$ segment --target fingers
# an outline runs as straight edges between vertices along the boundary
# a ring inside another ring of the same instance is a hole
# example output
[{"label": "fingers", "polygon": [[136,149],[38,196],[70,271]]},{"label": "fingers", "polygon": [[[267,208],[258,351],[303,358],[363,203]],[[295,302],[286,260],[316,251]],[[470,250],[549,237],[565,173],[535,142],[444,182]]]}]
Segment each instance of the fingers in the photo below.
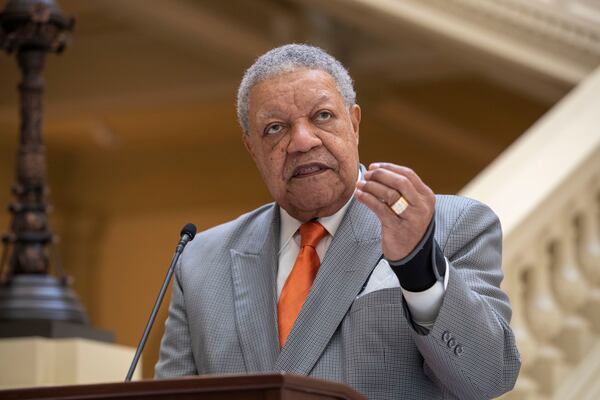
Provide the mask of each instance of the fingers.
[{"label": "fingers", "polygon": [[397,220],[400,216],[396,215],[389,206],[376,197],[370,193],[357,188],[355,195],[357,199],[364,204],[374,212],[380,220],[385,226],[385,221]]},{"label": "fingers", "polygon": [[413,170],[407,167],[398,165],[392,163],[380,162],[370,164],[368,170],[371,171],[375,171],[379,169],[387,170],[395,173],[405,177],[411,182],[416,190],[422,194],[430,194],[431,190],[421,179]]},{"label": "fingers", "polygon": [[[370,165],[368,171],[364,175],[364,179],[357,182],[355,194],[356,199],[368,207],[380,219],[382,230],[382,248],[385,256],[390,259],[400,259],[411,253],[423,236],[432,220],[435,208],[435,196],[432,190],[422,182],[414,172],[408,168],[388,163],[376,163]],[[409,203],[406,209],[397,214],[390,207],[402,197]]]},{"label": "fingers", "polygon": [[400,193],[396,190],[375,181],[359,181],[356,187],[361,190],[371,194],[380,201],[388,205],[394,204],[400,197]]},{"label": "fingers", "polygon": [[366,172],[364,176],[365,180],[361,190],[366,191],[372,194],[376,197],[384,201],[391,206],[399,199],[401,195],[411,204],[416,205],[419,201],[420,195],[411,181],[405,176],[386,169],[378,168]]},{"label": "fingers", "polygon": [[405,218],[404,213],[396,214],[390,207],[395,203],[403,196],[409,203],[418,204],[419,196],[413,185],[409,179],[403,176],[385,169],[376,169],[365,172],[364,179],[357,183],[356,195],[358,200],[362,202],[374,212],[380,219],[384,225],[395,223],[400,218]]}]

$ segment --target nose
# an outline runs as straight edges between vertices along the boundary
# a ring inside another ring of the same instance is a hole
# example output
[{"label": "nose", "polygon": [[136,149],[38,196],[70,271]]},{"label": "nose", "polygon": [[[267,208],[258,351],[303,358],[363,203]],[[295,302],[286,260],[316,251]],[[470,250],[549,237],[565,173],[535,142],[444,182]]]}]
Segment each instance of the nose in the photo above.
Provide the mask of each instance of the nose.
[{"label": "nose", "polygon": [[306,121],[297,121],[292,127],[289,144],[287,149],[288,153],[303,152],[307,152],[316,147],[320,146],[322,143],[319,137],[315,133],[316,128]]}]

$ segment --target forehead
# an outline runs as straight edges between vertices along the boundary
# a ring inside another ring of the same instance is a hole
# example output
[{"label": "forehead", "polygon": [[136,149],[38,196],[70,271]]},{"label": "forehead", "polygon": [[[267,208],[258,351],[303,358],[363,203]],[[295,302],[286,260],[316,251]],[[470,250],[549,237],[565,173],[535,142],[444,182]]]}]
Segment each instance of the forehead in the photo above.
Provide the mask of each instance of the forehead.
[{"label": "forehead", "polygon": [[298,107],[309,106],[313,103],[324,102],[328,101],[333,102],[344,102],[343,98],[338,89],[334,78],[328,73],[322,70],[304,69],[279,74],[258,83],[250,90],[249,97],[249,106],[251,113],[270,110],[288,106],[294,106]]}]

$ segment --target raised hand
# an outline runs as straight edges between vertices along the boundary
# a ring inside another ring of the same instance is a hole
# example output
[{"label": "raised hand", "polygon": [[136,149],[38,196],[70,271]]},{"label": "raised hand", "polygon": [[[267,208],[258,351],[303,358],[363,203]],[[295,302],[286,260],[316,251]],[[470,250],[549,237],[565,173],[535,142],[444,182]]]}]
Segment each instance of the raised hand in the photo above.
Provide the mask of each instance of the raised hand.
[{"label": "raised hand", "polygon": [[[433,192],[419,177],[414,171],[409,168],[389,163],[378,162],[371,164],[364,175],[364,179],[357,183],[355,195],[356,199],[371,209],[380,219],[382,227],[382,247],[385,258],[389,260],[397,261],[409,255],[423,237],[433,217],[435,206],[435,196]],[[396,209],[396,213],[392,208]]]}]

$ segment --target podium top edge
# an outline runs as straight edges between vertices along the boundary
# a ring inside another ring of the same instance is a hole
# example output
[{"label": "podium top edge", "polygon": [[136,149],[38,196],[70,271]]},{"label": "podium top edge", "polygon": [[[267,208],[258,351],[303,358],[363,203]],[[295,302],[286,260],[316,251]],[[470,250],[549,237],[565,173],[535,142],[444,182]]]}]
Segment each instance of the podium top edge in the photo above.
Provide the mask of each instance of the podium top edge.
[{"label": "podium top edge", "polygon": [[130,382],[109,383],[63,386],[53,386],[4,390],[0,390],[0,398],[7,400],[40,400],[44,399],[65,400],[72,400],[80,398],[93,399],[106,399],[127,397],[133,399],[151,396],[156,399],[160,399],[161,395],[172,396],[197,393],[220,392],[224,394],[228,392],[278,390],[285,392],[303,392],[323,395],[327,398],[361,400],[366,398],[345,384],[299,375],[282,372],[280,373],[243,374],[212,375],[191,376],[160,380],[145,380]]}]

